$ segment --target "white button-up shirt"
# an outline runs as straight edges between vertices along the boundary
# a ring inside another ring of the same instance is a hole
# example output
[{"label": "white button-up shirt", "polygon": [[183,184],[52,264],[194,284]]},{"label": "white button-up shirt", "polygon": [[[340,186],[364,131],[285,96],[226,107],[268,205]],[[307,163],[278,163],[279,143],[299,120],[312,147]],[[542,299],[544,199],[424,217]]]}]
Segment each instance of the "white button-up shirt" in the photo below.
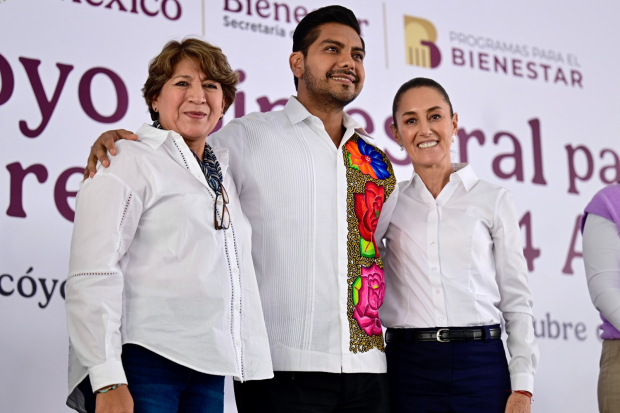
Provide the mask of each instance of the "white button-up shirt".
[{"label": "white button-up shirt", "polygon": [[118,141],[118,156],[112,156],[109,168],[99,168],[96,176],[82,183],[77,200],[66,294],[66,306],[70,339],[69,402],[74,406],[80,400],[75,386],[88,374],[93,390],[116,383],[127,383],[121,360],[121,345],[127,343],[138,344],[176,363],[204,373],[234,376],[242,380],[272,378],[271,360],[251,255],[251,228],[242,212],[228,165],[227,149],[214,147],[214,152],[219,161],[230,198],[229,208],[231,223],[229,230],[216,230],[214,226],[214,203],[215,197],[191,151],[179,134],[145,125],[137,131],[140,142]]},{"label": "white button-up shirt", "polygon": [[415,171],[411,180],[401,183],[398,198],[385,239],[386,297],[381,312],[381,319],[387,328],[420,328],[477,326],[499,324],[503,314],[508,335],[507,346],[512,358],[509,365],[513,390],[533,391],[533,379],[539,356],[533,329],[532,297],[528,285],[527,268],[522,249],[518,215],[509,190],[478,179],[471,166],[455,163],[455,173],[451,174],[449,182],[435,199]]},{"label": "white button-up shirt", "polygon": [[583,252],[585,269],[590,295],[594,305],[616,329],[620,331],[620,240],[618,227],[613,221],[591,213],[586,218],[583,233]]},{"label": "white button-up shirt", "polygon": [[[375,219],[394,203],[395,178],[389,161],[382,152],[370,145],[371,137],[346,113],[342,124],[346,129],[341,144],[336,147],[319,119],[311,114],[295,97],[291,97],[283,110],[264,113],[253,113],[232,121],[207,140],[230,151],[230,167],[244,211],[252,227],[252,250],[270,344],[274,370],[285,371],[362,372],[380,373],[386,371],[383,338],[375,307],[383,301],[384,284],[381,258],[371,253],[374,244],[360,240],[360,225],[357,214]],[[354,152],[360,145],[368,156],[354,154],[351,162],[349,149]],[[355,161],[371,161],[377,172],[366,163],[355,169]],[[376,208],[363,202],[364,193],[367,201],[372,195]],[[361,243],[365,254],[373,257],[361,257]]]}]

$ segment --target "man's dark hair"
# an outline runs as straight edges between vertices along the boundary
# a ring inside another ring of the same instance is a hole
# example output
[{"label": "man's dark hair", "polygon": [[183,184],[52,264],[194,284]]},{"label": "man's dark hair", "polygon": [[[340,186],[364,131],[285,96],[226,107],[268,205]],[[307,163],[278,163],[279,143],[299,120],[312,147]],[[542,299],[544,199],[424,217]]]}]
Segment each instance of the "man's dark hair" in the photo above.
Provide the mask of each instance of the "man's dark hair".
[{"label": "man's dark hair", "polygon": [[449,97],[446,91],[439,83],[432,79],[420,77],[414,78],[404,83],[398,90],[394,98],[392,108],[393,122],[396,128],[397,127],[396,116],[402,95],[411,89],[425,87],[431,88],[437,91],[448,105],[450,110],[450,116],[453,117],[453,108]]},{"label": "man's dark hair", "polygon": [[[319,36],[319,29],[321,25],[328,23],[336,23],[345,25],[353,28],[360,37],[362,43],[362,47],[365,48],[364,40],[361,37],[361,31],[358,20],[352,11],[344,7],[335,5],[320,8],[307,14],[299,23],[296,28],[293,35],[293,52],[301,51],[304,56],[307,56],[308,48],[315,42]],[[295,88],[298,89],[298,79],[294,77]]]}]

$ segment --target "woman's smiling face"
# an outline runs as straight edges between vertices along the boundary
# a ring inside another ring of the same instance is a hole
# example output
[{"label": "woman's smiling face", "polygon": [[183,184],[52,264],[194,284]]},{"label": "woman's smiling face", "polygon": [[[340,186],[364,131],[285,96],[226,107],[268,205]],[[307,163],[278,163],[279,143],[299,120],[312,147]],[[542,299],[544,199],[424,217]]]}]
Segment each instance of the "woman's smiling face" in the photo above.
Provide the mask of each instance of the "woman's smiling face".
[{"label": "woman's smiling face", "polygon": [[398,143],[404,147],[408,153],[415,168],[439,166],[443,167],[450,166],[450,149],[452,142],[452,135],[456,135],[458,128],[458,114],[451,116],[450,107],[441,94],[433,88],[424,86],[410,89],[401,95],[396,116],[397,128],[391,125],[392,132]]},{"label": "woman's smiling face", "polygon": [[164,85],[158,96],[153,99],[153,107],[159,114],[159,121],[164,129],[172,130],[178,133],[187,141],[194,141],[204,139],[214,128],[223,113],[224,103],[223,93],[220,83],[210,79],[203,73],[198,62],[189,58],[184,58],[175,65],[173,75]]}]

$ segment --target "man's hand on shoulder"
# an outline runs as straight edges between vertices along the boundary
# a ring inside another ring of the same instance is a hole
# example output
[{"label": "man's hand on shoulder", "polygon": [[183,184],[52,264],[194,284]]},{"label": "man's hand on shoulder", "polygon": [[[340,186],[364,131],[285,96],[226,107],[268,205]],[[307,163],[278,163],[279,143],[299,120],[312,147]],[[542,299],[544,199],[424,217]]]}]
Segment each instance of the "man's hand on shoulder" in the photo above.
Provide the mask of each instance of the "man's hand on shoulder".
[{"label": "man's hand on shoulder", "polygon": [[84,173],[84,179],[91,178],[96,174],[96,166],[98,161],[101,162],[104,167],[108,167],[110,163],[107,154],[108,150],[111,155],[116,155],[116,149],[115,142],[122,139],[137,141],[138,137],[133,132],[122,129],[107,131],[100,135],[99,137],[92,146],[86,167]]}]

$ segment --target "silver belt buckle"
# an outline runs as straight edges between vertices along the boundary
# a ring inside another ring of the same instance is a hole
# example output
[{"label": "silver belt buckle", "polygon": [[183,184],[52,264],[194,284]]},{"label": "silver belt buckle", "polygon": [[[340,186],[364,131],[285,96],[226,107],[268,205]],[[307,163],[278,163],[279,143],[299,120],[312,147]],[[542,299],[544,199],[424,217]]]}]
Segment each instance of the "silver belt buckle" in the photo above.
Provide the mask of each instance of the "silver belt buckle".
[{"label": "silver belt buckle", "polygon": [[437,341],[442,342],[450,342],[450,340],[448,339],[442,339],[441,337],[441,333],[444,331],[449,331],[449,329],[445,328],[440,328],[436,333],[436,337]]}]

